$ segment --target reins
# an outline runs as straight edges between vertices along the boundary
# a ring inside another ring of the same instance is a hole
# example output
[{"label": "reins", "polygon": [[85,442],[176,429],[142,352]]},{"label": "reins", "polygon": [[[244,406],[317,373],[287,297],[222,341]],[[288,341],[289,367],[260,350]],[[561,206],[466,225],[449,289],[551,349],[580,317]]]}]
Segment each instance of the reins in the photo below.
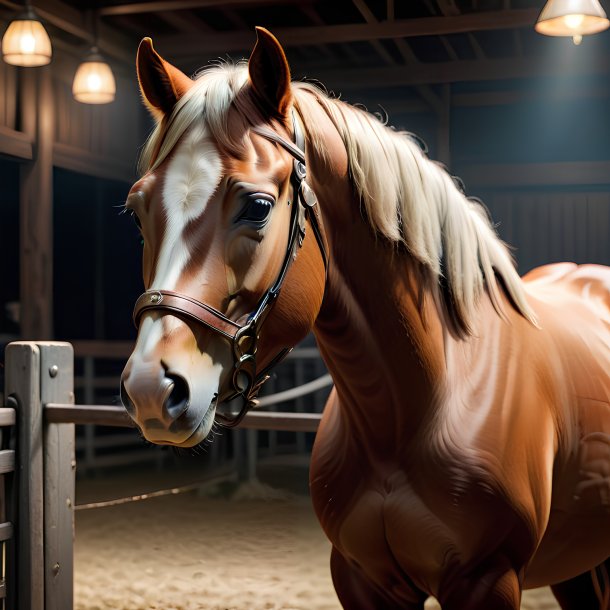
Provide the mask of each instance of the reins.
[{"label": "reins", "polygon": [[231,342],[233,358],[233,371],[229,396],[222,401],[231,407],[228,413],[217,412],[217,418],[222,425],[232,427],[238,425],[249,409],[254,406],[258,390],[268,378],[268,372],[290,352],[292,348],[281,349],[263,371],[257,371],[256,354],[261,328],[278,296],[290,267],[303,243],[306,233],[306,219],[310,224],[322,256],[326,275],[328,271],[328,247],[325,237],[316,196],[306,181],[305,136],[294,111],[292,117],[295,142],[290,142],[269,128],[262,126],[251,128],[253,132],[282,147],[293,156],[293,167],[290,178],[293,194],[287,249],[279,272],[274,282],[261,298],[255,308],[247,317],[245,323],[235,322],[213,307],[190,296],[166,290],[148,290],[137,299],[133,314],[134,323],[138,328],[143,314],[150,311],[160,311],[182,315],[213,330]]}]

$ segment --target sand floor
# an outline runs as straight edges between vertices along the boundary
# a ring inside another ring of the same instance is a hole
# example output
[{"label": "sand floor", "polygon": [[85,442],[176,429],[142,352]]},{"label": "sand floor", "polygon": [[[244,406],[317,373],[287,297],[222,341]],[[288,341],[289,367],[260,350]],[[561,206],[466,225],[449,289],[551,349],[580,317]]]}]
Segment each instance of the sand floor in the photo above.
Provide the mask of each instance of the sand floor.
[{"label": "sand floor", "polygon": [[[333,589],[329,572],[329,544],[322,533],[306,496],[272,491],[265,497],[268,487],[246,486],[238,489],[242,496],[230,499],[214,490],[163,497],[125,505],[77,512],[75,551],[75,610],[339,610],[340,606]],[[558,610],[548,589],[525,592],[522,608],[529,610]],[[425,608],[439,608],[431,599]]]}]

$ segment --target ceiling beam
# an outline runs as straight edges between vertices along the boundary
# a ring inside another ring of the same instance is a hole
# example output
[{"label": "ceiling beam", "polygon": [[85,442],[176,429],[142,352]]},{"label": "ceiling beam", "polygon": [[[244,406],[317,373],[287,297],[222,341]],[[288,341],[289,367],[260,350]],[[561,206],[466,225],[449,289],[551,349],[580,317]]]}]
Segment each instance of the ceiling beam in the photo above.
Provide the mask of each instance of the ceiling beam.
[{"label": "ceiling beam", "polygon": [[[274,28],[273,32],[284,46],[316,45],[326,43],[336,43],[439,35],[475,31],[489,31],[532,26],[538,16],[538,9],[519,9],[508,11],[489,11],[445,17],[430,17],[389,21],[374,23],[333,25],[314,27]],[[236,31],[228,33],[209,34],[204,37],[192,36],[172,36],[158,37],[157,44],[166,55],[184,56],[186,52],[192,55],[195,50],[199,53],[213,53],[248,49],[252,46],[255,38],[253,31]]]},{"label": "ceiling beam", "polygon": [[106,16],[112,16],[132,14],[152,13],[170,11],[176,11],[203,8],[237,6],[259,6],[265,4],[302,4],[304,0],[158,0],[160,1],[141,2],[104,7],[99,10],[99,14]]},{"label": "ceiling beam", "polygon": [[333,89],[369,89],[373,87],[389,87],[460,82],[508,80],[514,79],[529,78],[557,77],[573,75],[607,75],[610,71],[610,57],[598,57],[596,62],[576,61],[571,63],[552,61],[552,58],[535,60],[530,58],[467,60],[432,63],[421,63],[408,66],[382,67],[371,69],[318,70],[315,74],[309,74]]}]

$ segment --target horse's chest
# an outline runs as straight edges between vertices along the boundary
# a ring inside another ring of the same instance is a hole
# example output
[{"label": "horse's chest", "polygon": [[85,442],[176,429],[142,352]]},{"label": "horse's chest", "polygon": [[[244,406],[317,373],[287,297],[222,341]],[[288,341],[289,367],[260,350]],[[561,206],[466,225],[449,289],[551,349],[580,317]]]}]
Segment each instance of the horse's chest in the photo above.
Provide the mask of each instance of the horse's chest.
[{"label": "horse's chest", "polygon": [[332,516],[326,515],[325,528],[333,543],[345,557],[365,572],[367,576],[400,598],[400,591],[413,582],[418,589],[433,590],[448,546],[448,537],[443,527],[429,510],[402,472],[398,471],[384,479],[362,485],[343,505],[336,502]]}]

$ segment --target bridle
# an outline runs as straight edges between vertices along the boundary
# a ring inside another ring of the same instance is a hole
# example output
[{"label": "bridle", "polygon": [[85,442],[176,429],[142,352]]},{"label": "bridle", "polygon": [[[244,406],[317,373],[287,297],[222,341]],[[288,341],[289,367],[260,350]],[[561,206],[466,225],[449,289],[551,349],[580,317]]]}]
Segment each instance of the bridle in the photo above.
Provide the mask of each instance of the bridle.
[{"label": "bridle", "polygon": [[319,247],[327,275],[328,269],[328,247],[325,237],[316,196],[306,181],[305,140],[299,121],[293,112],[294,143],[287,140],[266,126],[253,127],[251,131],[279,145],[293,156],[293,165],[290,180],[293,192],[294,204],[291,211],[288,242],[283,262],[275,281],[261,298],[253,311],[248,314],[244,323],[233,321],[215,308],[189,296],[166,290],[148,290],[137,299],[133,314],[134,324],[138,327],[143,314],[150,311],[159,311],[182,315],[213,330],[231,342],[233,359],[233,373],[231,377],[229,395],[223,402],[235,407],[227,413],[217,413],[216,417],[223,426],[232,427],[238,425],[249,409],[256,405],[255,399],[271,368],[279,363],[293,348],[281,349],[266,368],[258,373],[256,365],[256,354],[261,328],[278,296],[292,262],[296,257],[305,237],[307,219],[309,222]]}]

